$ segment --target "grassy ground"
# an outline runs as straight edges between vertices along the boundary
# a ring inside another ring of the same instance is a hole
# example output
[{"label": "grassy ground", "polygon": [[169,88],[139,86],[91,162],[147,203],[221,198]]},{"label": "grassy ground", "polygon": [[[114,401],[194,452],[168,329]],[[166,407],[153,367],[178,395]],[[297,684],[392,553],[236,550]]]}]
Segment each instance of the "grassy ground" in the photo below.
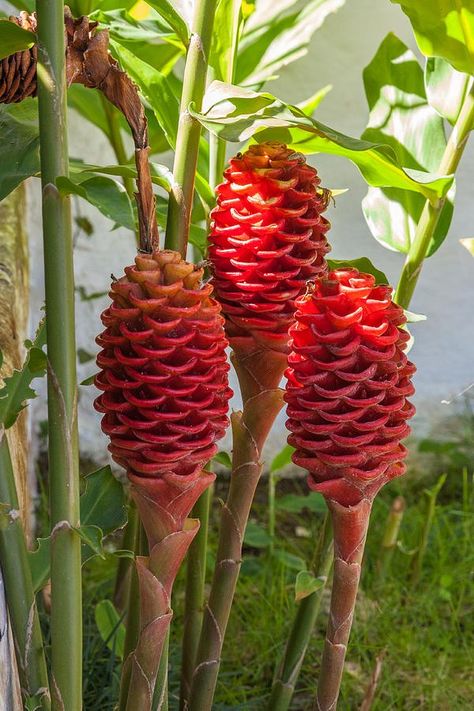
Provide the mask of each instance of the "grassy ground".
[{"label": "grassy ground", "polygon": [[[387,485],[375,503],[368,539],[360,592],[339,707],[342,711],[360,708],[377,659],[382,659],[382,669],[372,710],[377,711],[422,709],[454,711],[472,708],[474,681],[474,483],[465,466],[471,454],[467,439],[458,428],[454,447],[436,439],[423,442],[420,449],[428,453],[404,478]],[[263,480],[259,488],[228,633],[215,704],[216,711],[265,709],[276,661],[280,658],[295,609],[294,584],[297,571],[310,564],[316,538],[323,518],[321,502],[311,499],[311,511],[305,508],[306,487],[303,481],[280,481],[277,487],[276,536],[271,554],[268,535],[267,481]],[[85,709],[105,711],[113,709],[118,687],[119,661],[100,638],[94,618],[95,603],[112,596],[114,571],[111,563],[98,560],[88,564],[86,575],[86,668]],[[311,709],[327,617],[328,593],[325,598],[292,704],[292,709]],[[397,546],[383,583],[377,570],[383,532],[390,505],[396,495],[404,495],[407,505]],[[177,709],[183,600],[182,574],[175,587],[175,609],[170,656],[170,711]],[[430,528],[426,515],[442,470],[448,475],[439,493]],[[211,574],[218,519],[218,505],[216,496],[212,518],[209,570]],[[420,544],[425,534],[427,544],[424,556],[420,556]],[[225,495],[225,482],[221,481],[217,495]]]}]

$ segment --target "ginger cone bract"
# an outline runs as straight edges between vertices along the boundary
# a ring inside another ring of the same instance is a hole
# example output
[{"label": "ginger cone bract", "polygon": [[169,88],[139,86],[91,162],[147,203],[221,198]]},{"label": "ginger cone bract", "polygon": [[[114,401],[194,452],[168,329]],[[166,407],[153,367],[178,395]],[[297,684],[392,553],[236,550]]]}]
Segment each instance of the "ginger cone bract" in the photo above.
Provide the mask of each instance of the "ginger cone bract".
[{"label": "ginger cone bract", "polygon": [[[224,174],[224,182],[217,187],[217,206],[212,212],[209,255],[212,263],[216,293],[226,319],[226,334],[237,357],[264,350],[281,372],[286,360],[279,355],[287,353],[288,329],[293,319],[296,298],[304,292],[307,280],[324,273],[327,268],[324,257],[329,250],[325,235],[330,225],[322,215],[328,204],[329,192],[319,187],[320,183],[316,170],[307,164],[303,157],[277,142],[254,144],[244,153],[233,158]],[[267,358],[263,366],[269,367]]]},{"label": "ginger cone bract", "polygon": [[228,386],[227,376],[229,367],[225,352],[227,346],[219,304],[211,297],[213,287],[209,284],[201,285],[202,270],[184,261],[179,253],[171,251],[156,251],[152,254],[138,254],[133,265],[125,269],[125,276],[113,282],[110,294],[112,302],[101,317],[106,330],[96,340],[103,347],[96,360],[101,370],[96,379],[96,385],[102,392],[95,402],[96,409],[104,413],[102,429],[111,439],[109,448],[115,461],[126,468],[149,542],[150,556],[136,559],[141,593],[141,630],[138,645],[126,662],[134,694],[129,700],[129,708],[150,708],[158,664],[167,627],[171,618],[170,602],[172,585],[178,569],[198,527],[198,523],[187,518],[195,501],[215,477],[202,469],[216,451],[216,441],[223,435],[228,424],[228,401],[232,393]]},{"label": "ginger cone bract", "polygon": [[290,330],[291,346],[285,398],[288,404],[288,427],[292,433],[287,440],[296,448],[292,461],[309,470],[309,486],[324,495],[332,515],[334,538],[334,575],[329,619],[314,710],[331,711],[336,708],[359,582],[362,560],[373,498],[385,483],[404,472],[406,451],[400,441],[411,431],[406,422],[414,413],[414,408],[406,398],[415,392],[411,380],[416,369],[404,354],[410,335],[402,327],[406,320],[403,310],[391,300],[391,287],[376,284],[374,277],[351,269],[338,269],[316,280],[313,288],[297,302],[296,322]]},{"label": "ginger cone bract", "polygon": [[403,460],[407,453],[400,441],[411,432],[406,421],[414,415],[414,408],[407,399],[415,391],[410,379],[416,370],[404,353],[410,335],[401,327],[406,321],[403,310],[391,301],[391,287],[376,284],[373,275],[363,274],[354,269],[339,269],[317,280],[313,290],[297,301],[296,324],[290,328],[292,350],[289,357],[288,380],[285,398],[288,404],[288,427],[292,433],[287,441],[295,447],[294,462],[309,470],[309,486],[345,506],[356,505],[361,499],[372,499],[383,484],[404,472]]}]

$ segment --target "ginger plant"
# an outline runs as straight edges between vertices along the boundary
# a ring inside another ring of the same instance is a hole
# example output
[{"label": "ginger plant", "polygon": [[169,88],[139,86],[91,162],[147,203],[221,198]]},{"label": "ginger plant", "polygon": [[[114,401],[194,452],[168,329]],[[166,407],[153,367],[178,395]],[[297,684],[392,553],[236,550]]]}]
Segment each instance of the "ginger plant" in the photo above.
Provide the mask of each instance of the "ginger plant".
[{"label": "ginger plant", "polygon": [[[262,467],[262,448],[283,400],[280,381],[288,365],[288,413],[295,460],[310,471],[310,485],[325,494],[334,522],[335,565],[332,616],[320,676],[316,708],[336,707],[372,497],[383,483],[402,472],[405,451],[400,441],[408,432],[412,368],[404,354],[407,339],[403,314],[377,270],[327,263],[329,225],[324,216],[331,195],[300,153],[325,151],[356,162],[372,191],[382,188],[409,194],[413,205],[425,201],[396,298],[407,306],[423,260],[450,201],[451,176],[417,172],[373,133],[359,142],[319,123],[302,107],[289,105],[267,93],[255,92],[287,58],[307,47],[307,35],[292,30],[317,27],[320,1],[283,15],[253,21],[246,4],[196,0],[191,22],[170,3],[152,2],[157,55],[171,36],[164,55],[168,70],[185,53],[184,79],[159,72],[146,42],[129,43],[139,20],[124,10],[113,16],[87,3],[94,16],[74,19],[59,2],[38,3],[38,17],[0,24],[0,31],[10,44],[0,75],[0,102],[31,105],[38,86],[43,189],[50,424],[52,628],[52,663],[47,681],[37,618],[33,627],[40,654],[35,674],[44,680],[24,687],[47,709],[50,685],[53,708],[81,708],[80,550],[92,533],[80,525],[71,229],[67,191],[74,191],[75,170],[96,178],[103,171],[137,181],[136,208],[139,254],[111,286],[111,303],[104,313],[96,382],[101,393],[96,401],[114,460],[126,469],[149,544],[134,550],[140,597],[138,619],[131,613],[138,594],[132,584],[128,610],[128,655],[122,671],[121,709],[167,707],[166,642],[171,615],[171,589],[178,569],[199,527],[189,516],[191,508],[214,478],[205,468],[225,430],[229,396],[225,347],[229,341],[243,401],[243,412],[232,414],[233,474],[221,517],[220,542],[209,600],[204,611],[200,641],[184,678],[181,706],[202,711],[212,706],[226,630],[241,561],[243,536]],[[125,152],[115,150],[121,166],[69,166],[66,138],[66,84],[95,88],[122,113],[131,128],[135,146],[135,167],[124,163]],[[471,89],[468,85],[439,172],[456,169],[472,124]],[[282,668],[289,670],[293,687],[308,640],[298,625],[314,622],[314,607],[307,606],[297,620]],[[173,173],[148,161],[150,108],[162,134],[174,152]],[[219,183],[227,141],[247,140],[254,134],[257,142],[232,159],[217,193],[208,237],[203,225],[214,200],[210,184]],[[24,640],[25,609],[15,608],[15,588],[7,590],[17,642]],[[10,583],[26,592],[32,616],[37,586],[25,565],[23,578]],[[189,240],[211,261],[195,265],[185,259]],[[7,530],[24,560],[26,549],[19,522]],[[10,183],[39,171],[33,158]],[[275,708],[287,708],[292,696],[275,693]],[[166,231],[165,249],[160,251],[156,215]],[[12,563],[8,545],[0,545],[2,568]],[[212,132],[210,157],[201,134],[201,125]],[[16,144],[20,146],[24,121],[16,122]],[[214,79],[203,100],[209,65]],[[280,37],[283,53],[271,44],[275,33]],[[166,198],[153,192],[153,182],[166,191]],[[74,622],[61,637],[65,616]],[[2,470],[9,475],[8,458],[2,456]],[[212,281],[201,283],[208,265]],[[15,510],[14,490],[5,494]],[[4,113],[14,122],[15,106]]]}]

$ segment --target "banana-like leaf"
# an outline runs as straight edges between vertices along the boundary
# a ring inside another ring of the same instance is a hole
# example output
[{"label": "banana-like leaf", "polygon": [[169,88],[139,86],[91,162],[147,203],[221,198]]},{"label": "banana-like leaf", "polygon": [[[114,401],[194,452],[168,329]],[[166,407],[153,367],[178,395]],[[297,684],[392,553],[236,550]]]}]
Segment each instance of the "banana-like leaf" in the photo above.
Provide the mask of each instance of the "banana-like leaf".
[{"label": "banana-like leaf", "polygon": [[280,69],[305,55],[314,32],[322,25],[328,15],[336,11],[344,5],[345,0],[309,0],[305,3],[280,0],[276,2],[258,3],[256,12],[249,19],[239,45],[239,53],[236,71],[236,84],[260,88],[268,80],[277,78]]},{"label": "banana-like leaf", "polygon": [[244,141],[254,135],[257,141],[278,140],[303,153],[327,153],[348,158],[357,165],[368,184],[378,187],[392,186],[419,193],[434,201],[446,194],[452,184],[451,176],[438,176],[425,172],[402,167],[393,148],[382,141],[376,143],[347,136],[305,115],[300,108],[285,103],[268,93],[259,93],[214,80],[206,93],[203,113],[197,113],[191,105],[190,111],[206,128],[228,141]]},{"label": "banana-like leaf", "polygon": [[427,60],[425,68],[425,79],[426,95],[431,106],[444,118],[454,125],[459,115],[466,94],[470,91],[473,81],[472,77],[466,74],[457,71],[444,59],[437,57],[432,57]]},{"label": "banana-like leaf", "polygon": [[[383,41],[373,59],[363,72],[364,84],[370,111],[368,126],[362,137],[367,140],[386,143],[391,146],[401,164],[410,168],[435,173],[441,161],[446,144],[442,117],[429,105],[426,95],[423,72],[414,54],[391,32]],[[397,187],[377,188],[371,186],[363,203],[363,212],[373,236],[384,246],[391,250],[407,253],[409,249],[425,203],[425,195]],[[427,255],[433,254],[446,237],[453,213],[454,188],[450,188]]]},{"label": "banana-like leaf", "polygon": [[420,50],[427,56],[433,56],[444,57],[456,70],[474,75],[474,0],[391,0],[394,4],[399,4],[411,21]]}]

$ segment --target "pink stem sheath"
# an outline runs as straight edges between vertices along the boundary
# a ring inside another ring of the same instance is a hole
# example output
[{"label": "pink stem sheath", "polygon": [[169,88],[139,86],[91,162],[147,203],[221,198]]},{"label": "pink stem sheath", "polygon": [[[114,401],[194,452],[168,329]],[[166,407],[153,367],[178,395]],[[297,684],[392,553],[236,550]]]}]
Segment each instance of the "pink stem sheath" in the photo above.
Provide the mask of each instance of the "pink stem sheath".
[{"label": "pink stem sheath", "polygon": [[332,711],[336,709],[343,672],[345,659],[351,628],[361,571],[361,566],[370,516],[372,500],[364,499],[354,506],[344,506],[332,500],[326,500],[332,516],[334,537],[334,573],[329,620],[323,654],[314,711]]}]

